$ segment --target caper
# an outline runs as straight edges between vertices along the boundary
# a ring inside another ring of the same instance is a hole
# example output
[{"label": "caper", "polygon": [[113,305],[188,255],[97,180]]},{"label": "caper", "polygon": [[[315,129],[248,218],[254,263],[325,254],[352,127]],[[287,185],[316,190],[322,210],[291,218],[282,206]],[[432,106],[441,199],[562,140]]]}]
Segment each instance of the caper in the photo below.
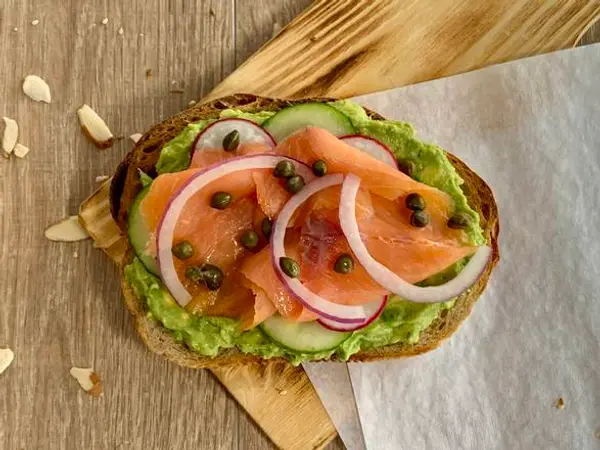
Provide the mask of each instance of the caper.
[{"label": "caper", "polygon": [[430,218],[429,214],[425,211],[415,211],[411,214],[410,221],[411,225],[415,227],[421,228],[426,226],[430,223]]},{"label": "caper", "polygon": [[222,142],[223,149],[228,152],[235,151],[238,147],[240,143],[240,134],[237,130],[233,130],[227,134],[224,138]]},{"label": "caper", "polygon": [[271,234],[272,228],[272,221],[267,217],[266,217],[262,220],[261,225],[261,231],[263,235],[265,238],[269,238]]},{"label": "caper", "polygon": [[202,273],[202,281],[204,282],[208,289],[213,291],[219,289],[223,283],[224,274],[220,268],[214,265],[210,264],[203,264],[200,269]]},{"label": "caper", "polygon": [[223,210],[228,206],[232,199],[232,195],[226,192],[216,192],[212,197],[210,203],[211,207],[216,209]]},{"label": "caper", "polygon": [[447,224],[449,228],[456,229],[465,229],[469,227],[471,222],[470,218],[467,214],[460,212],[456,213],[449,219]]},{"label": "caper", "polygon": [[252,230],[248,230],[243,233],[240,239],[240,242],[245,249],[251,250],[257,247],[259,240],[258,234],[254,231]]},{"label": "caper", "polygon": [[417,193],[411,193],[406,197],[405,202],[407,208],[414,211],[421,211],[425,209],[426,205],[425,199],[421,195]]},{"label": "caper", "polygon": [[341,254],[337,259],[334,266],[334,270],[341,274],[346,274],[350,273],[353,269],[354,263],[352,257],[348,254]]},{"label": "caper", "polygon": [[172,247],[172,254],[180,260],[185,260],[189,258],[193,255],[194,249],[190,242],[186,240],[184,240]]},{"label": "caper", "polygon": [[192,281],[196,283],[204,283],[209,290],[215,290],[219,289],[223,281],[224,275],[220,268],[211,264],[204,264],[201,266],[191,266],[185,269],[185,276]]},{"label": "caper", "polygon": [[295,168],[294,164],[290,161],[286,160],[281,160],[276,166],[274,170],[274,176],[281,178],[289,178],[295,176]]},{"label": "caper", "polygon": [[398,164],[399,170],[410,177],[412,177],[416,169],[416,165],[414,162],[407,160],[400,160],[402,161],[398,161]]},{"label": "caper", "polygon": [[283,272],[288,276],[292,278],[297,278],[300,273],[300,267],[298,263],[294,259],[287,257],[281,257],[279,261],[280,266]]},{"label": "caper", "polygon": [[289,192],[293,194],[295,194],[299,192],[304,187],[305,183],[305,182],[302,176],[296,175],[289,178],[287,179],[285,183],[285,189]]},{"label": "caper", "polygon": [[328,168],[326,162],[322,160],[317,160],[312,166],[312,170],[315,175],[319,177],[321,177],[327,174],[328,170]]},{"label": "caper", "polygon": [[199,266],[190,266],[186,268],[185,273],[186,278],[196,283],[200,283],[202,280],[202,272]]}]

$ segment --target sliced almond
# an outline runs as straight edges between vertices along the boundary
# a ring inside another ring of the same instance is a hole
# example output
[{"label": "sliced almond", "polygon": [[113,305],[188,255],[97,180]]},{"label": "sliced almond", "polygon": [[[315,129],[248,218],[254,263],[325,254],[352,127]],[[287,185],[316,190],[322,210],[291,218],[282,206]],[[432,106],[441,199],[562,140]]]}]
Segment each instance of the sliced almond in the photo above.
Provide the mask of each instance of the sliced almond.
[{"label": "sliced almond", "polygon": [[111,147],[114,142],[114,136],[102,118],[90,107],[85,103],[77,112],[82,129],[84,133],[98,148],[103,149]]},{"label": "sliced almond", "polygon": [[92,396],[97,397],[101,395],[103,390],[103,386],[102,382],[98,376],[93,370],[92,368],[84,368],[72,367],[70,370],[70,374],[77,380],[80,385],[88,394]]},{"label": "sliced almond", "polygon": [[29,75],[25,77],[22,88],[24,93],[33,100],[39,102],[51,103],[51,96],[50,89],[47,83],[43,79],[38,76],[34,75]]},{"label": "sliced almond", "polygon": [[101,183],[109,179],[109,176],[107,175],[100,175],[95,177],[95,181],[98,183]]},{"label": "sliced almond", "polygon": [[142,135],[141,133],[135,133],[129,136],[131,140],[135,143],[136,143],[141,139]]},{"label": "sliced almond", "polygon": [[27,147],[19,143],[17,143],[14,148],[14,155],[18,157],[19,158],[23,158],[29,153],[30,149]]},{"label": "sliced almond", "polygon": [[16,145],[18,137],[19,131],[18,125],[16,121],[7,117],[3,117],[5,124],[5,128],[3,136],[2,145],[2,149],[8,154],[12,153],[13,150]]},{"label": "sliced almond", "polygon": [[5,349],[0,349],[0,374],[1,374],[10,366],[14,359],[14,353],[11,349],[7,348],[3,348]]},{"label": "sliced almond", "polygon": [[45,230],[45,237],[51,241],[68,242],[73,242],[83,240],[89,238],[88,234],[85,230],[79,223],[78,216],[74,215],[51,226]]}]

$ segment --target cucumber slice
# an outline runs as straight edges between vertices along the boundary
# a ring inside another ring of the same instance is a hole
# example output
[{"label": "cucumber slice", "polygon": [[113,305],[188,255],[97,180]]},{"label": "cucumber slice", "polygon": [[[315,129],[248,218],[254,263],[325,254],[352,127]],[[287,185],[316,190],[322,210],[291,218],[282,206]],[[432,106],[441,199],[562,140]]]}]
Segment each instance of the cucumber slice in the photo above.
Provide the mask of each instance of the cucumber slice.
[{"label": "cucumber slice", "polygon": [[343,114],[328,104],[312,102],[291,106],[281,110],[263,123],[263,127],[275,138],[276,142],[280,142],[288,136],[296,131],[309,126],[315,126],[327,130],[336,136],[340,136],[357,133],[356,132],[349,119]]},{"label": "cucumber slice", "polygon": [[128,217],[128,234],[129,240],[136,254],[146,268],[152,273],[158,276],[159,272],[155,256],[149,255],[146,251],[150,238],[150,232],[140,211],[140,205],[149,190],[151,186],[147,186],[139,193],[130,209]]},{"label": "cucumber slice", "polygon": [[312,353],[334,349],[347,339],[352,334],[349,332],[339,332],[328,330],[317,322],[293,322],[277,315],[269,318],[259,325],[263,332],[276,342],[290,349],[302,352]]}]

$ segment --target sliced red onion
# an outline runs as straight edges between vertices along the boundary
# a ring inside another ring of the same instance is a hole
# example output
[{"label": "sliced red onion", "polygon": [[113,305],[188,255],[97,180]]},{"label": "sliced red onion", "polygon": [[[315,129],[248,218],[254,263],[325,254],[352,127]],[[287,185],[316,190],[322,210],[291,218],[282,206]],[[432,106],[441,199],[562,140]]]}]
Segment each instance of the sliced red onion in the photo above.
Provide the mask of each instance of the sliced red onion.
[{"label": "sliced red onion", "polygon": [[385,163],[395,168],[398,168],[398,163],[392,151],[384,144],[378,140],[370,137],[359,135],[347,135],[339,138],[349,145],[364,152]]},{"label": "sliced red onion", "polygon": [[344,324],[362,324],[371,317],[372,311],[366,310],[366,305],[350,306],[334,303],[316,294],[305,287],[299,279],[287,276],[282,270],[279,263],[280,259],[286,256],[284,243],[287,226],[296,210],[309,198],[318,192],[331,186],[342,184],[344,178],[342,174],[333,174],[319,178],[308,184],[288,201],[280,212],[273,226],[271,238],[271,260],[277,275],[289,292],[301,302],[306,308],[327,319]]},{"label": "sliced red onion", "polygon": [[361,238],[359,229],[355,214],[356,204],[356,198],[360,185],[361,179],[355,175],[351,174],[346,176],[342,186],[339,211],[340,223],[343,232],[356,258],[374,280],[383,287],[406,300],[419,303],[437,303],[447,301],[459,295],[473,285],[484,271],[491,254],[491,248],[486,246],[479,247],[469,262],[456,277],[443,285],[431,287],[419,287],[403,280],[393,272],[373,258]]},{"label": "sliced red onion", "polygon": [[259,125],[249,120],[232,118],[230,119],[221,119],[207,126],[197,137],[193,147],[193,151],[200,151],[203,149],[217,149],[222,148],[223,140],[227,134],[235,130],[239,131],[240,137],[240,144],[249,143],[263,144],[271,149],[275,148],[276,144],[272,136],[263,128]]},{"label": "sliced red onion", "polygon": [[178,219],[185,206],[186,202],[196,193],[210,183],[224,176],[237,171],[256,169],[273,169],[281,160],[288,160],[294,162],[299,173],[310,168],[290,158],[274,155],[255,154],[254,155],[229,159],[208,167],[191,176],[181,188],[170,198],[157,229],[157,259],[162,280],[169,291],[181,306],[185,306],[190,301],[191,296],[181,282],[175,269],[172,252],[173,238]]},{"label": "sliced red onion", "polygon": [[325,318],[319,318],[317,321],[326,328],[327,328],[333,331],[339,331],[343,332],[348,331],[354,331],[365,327],[373,322],[380,315],[388,301],[388,295],[381,298],[383,299],[364,305],[365,311],[370,314],[370,317],[366,319],[363,323],[357,324],[352,324],[342,323]]}]

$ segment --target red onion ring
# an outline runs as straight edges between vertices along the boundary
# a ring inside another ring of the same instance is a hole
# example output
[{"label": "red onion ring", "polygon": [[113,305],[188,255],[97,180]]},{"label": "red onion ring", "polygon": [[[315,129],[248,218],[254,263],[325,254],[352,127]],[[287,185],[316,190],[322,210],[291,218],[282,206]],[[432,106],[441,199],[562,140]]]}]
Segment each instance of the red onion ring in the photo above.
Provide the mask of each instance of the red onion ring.
[{"label": "red onion ring", "polygon": [[459,295],[473,285],[484,271],[491,255],[491,248],[486,246],[479,247],[469,262],[456,277],[443,285],[431,287],[419,287],[405,281],[372,257],[361,238],[358,224],[355,217],[356,199],[361,180],[355,175],[351,174],[346,176],[342,186],[339,211],[340,224],[343,232],[356,258],[373,279],[376,282],[386,289],[409,301],[420,303],[437,303],[447,301]]},{"label": "red onion ring", "polygon": [[361,325],[372,316],[372,311],[366,309],[366,305],[350,306],[334,303],[319,296],[305,287],[298,278],[289,278],[282,270],[279,263],[280,259],[286,256],[284,243],[287,226],[296,210],[309,198],[316,193],[331,186],[342,184],[344,178],[343,174],[333,174],[319,178],[308,184],[288,201],[280,212],[273,226],[271,238],[271,260],[276,273],[288,291],[308,309],[314,312],[323,318],[343,324]]},{"label": "red onion ring", "polygon": [[185,206],[186,202],[196,193],[208,184],[224,176],[237,171],[255,169],[273,169],[281,160],[288,160],[294,162],[298,173],[311,170],[308,167],[290,158],[274,155],[257,154],[249,156],[233,158],[223,161],[208,167],[191,176],[179,190],[171,196],[157,228],[157,257],[160,274],[167,289],[181,306],[185,306],[192,298],[181,282],[175,269],[172,252],[173,238],[178,219]]},{"label": "red onion ring", "polygon": [[348,331],[355,331],[363,328],[372,323],[380,315],[388,301],[388,296],[384,296],[383,299],[364,305],[366,311],[372,311],[370,317],[362,323],[358,324],[348,324],[342,323],[325,318],[319,318],[317,321],[324,327],[333,331],[347,332]]}]

